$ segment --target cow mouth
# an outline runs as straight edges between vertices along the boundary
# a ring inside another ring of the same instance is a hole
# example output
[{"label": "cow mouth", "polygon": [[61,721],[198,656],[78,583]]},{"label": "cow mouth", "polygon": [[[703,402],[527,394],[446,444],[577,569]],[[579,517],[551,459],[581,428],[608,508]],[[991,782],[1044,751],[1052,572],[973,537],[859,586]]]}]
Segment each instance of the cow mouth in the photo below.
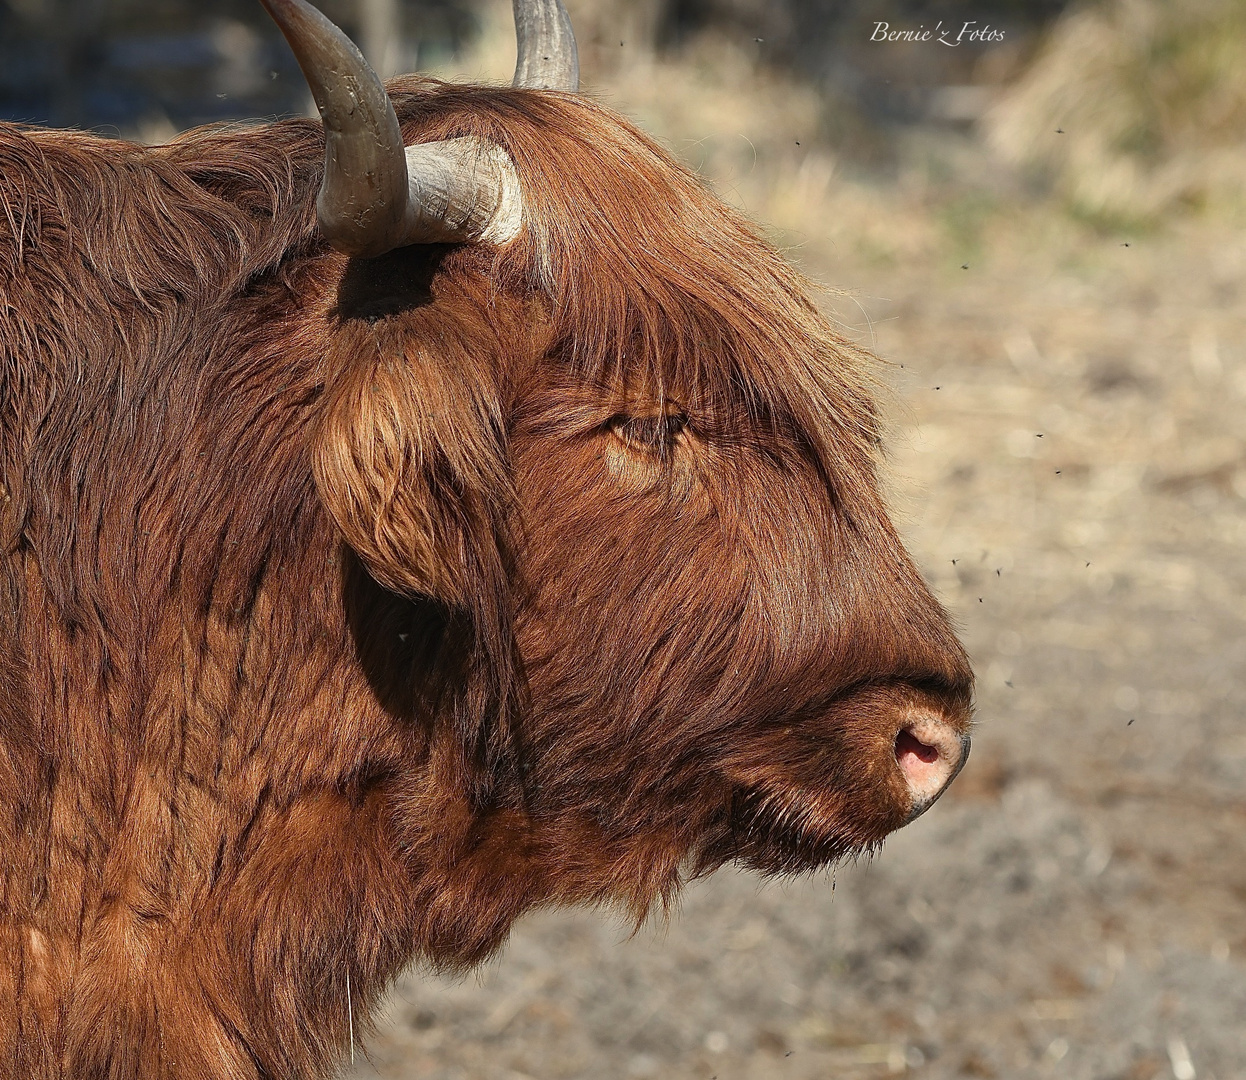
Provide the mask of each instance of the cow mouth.
[{"label": "cow mouth", "polygon": [[784,731],[785,740],[750,746],[725,772],[727,802],[716,849],[729,852],[724,858],[768,874],[797,874],[877,851],[887,835],[922,815],[947,789],[964,764],[969,752],[968,695],[943,694],[904,684],[876,686],[842,697],[824,725],[813,724],[803,732]]},{"label": "cow mouth", "polygon": [[733,734],[713,774],[714,807],[695,866],[712,868],[733,862],[768,875],[797,875],[877,852],[887,836],[922,814],[942,795],[963,765],[969,751],[972,698],[967,680],[935,679],[895,679],[850,686],[825,699],[788,705]]},{"label": "cow mouth", "polygon": [[731,860],[764,874],[791,875],[808,872],[871,852],[881,844],[882,836],[876,839],[849,836],[829,824],[815,806],[800,798],[756,789],[740,788],[732,794],[729,817],[729,837],[725,842]]}]

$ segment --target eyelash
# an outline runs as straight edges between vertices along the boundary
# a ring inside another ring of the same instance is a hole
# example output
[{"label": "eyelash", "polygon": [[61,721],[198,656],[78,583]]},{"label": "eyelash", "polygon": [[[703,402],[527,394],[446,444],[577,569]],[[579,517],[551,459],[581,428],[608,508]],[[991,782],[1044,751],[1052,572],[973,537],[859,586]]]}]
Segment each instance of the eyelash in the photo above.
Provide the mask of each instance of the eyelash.
[{"label": "eyelash", "polygon": [[644,453],[662,456],[670,451],[688,423],[687,417],[680,413],[635,417],[620,414],[613,417],[606,423],[609,430],[629,448]]}]

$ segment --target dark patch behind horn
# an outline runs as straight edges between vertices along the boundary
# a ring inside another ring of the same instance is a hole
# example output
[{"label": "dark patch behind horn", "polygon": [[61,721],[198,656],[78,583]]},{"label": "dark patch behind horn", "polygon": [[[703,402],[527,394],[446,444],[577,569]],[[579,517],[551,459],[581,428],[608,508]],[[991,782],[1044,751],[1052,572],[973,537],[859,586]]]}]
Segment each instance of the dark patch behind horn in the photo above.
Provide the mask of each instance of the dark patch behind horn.
[{"label": "dark patch behind horn", "polygon": [[350,261],[338,287],[336,314],[339,319],[360,319],[374,321],[432,303],[432,281],[449,251],[457,245],[429,244],[403,247],[374,258],[355,258]]}]

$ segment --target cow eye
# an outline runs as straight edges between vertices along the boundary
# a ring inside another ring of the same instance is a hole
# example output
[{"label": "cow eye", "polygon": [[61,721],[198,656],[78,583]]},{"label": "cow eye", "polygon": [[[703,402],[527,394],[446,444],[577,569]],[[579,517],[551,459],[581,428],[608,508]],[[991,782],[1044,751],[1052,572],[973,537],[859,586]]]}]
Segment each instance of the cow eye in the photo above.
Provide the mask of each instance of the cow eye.
[{"label": "cow eye", "polygon": [[641,452],[660,455],[669,452],[688,423],[686,415],[678,412],[670,412],[642,417],[618,415],[611,418],[607,425],[613,434],[631,449]]}]

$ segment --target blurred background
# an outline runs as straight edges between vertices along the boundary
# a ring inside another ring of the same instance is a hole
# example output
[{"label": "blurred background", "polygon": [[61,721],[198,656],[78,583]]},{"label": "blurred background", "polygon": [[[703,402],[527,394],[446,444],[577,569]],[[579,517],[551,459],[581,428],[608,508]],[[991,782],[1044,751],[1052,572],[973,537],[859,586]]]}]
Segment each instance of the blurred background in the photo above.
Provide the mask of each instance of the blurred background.
[{"label": "blurred background", "polygon": [[[879,355],[889,427],[887,481],[898,525],[966,638],[980,678],[974,757],[946,799],[869,863],[783,885],[728,871],[691,886],[676,917],[630,934],[609,912],[543,913],[524,920],[501,959],[461,982],[410,974],[395,990],[376,1038],[358,1042],[351,1076],[448,1080],[815,1080],[881,1076],[1217,1080],[1246,1077],[1246,434],[1246,1],[1107,0],[1073,5],[1044,0],[566,0],[578,30],[585,87],[657,135],[827,289],[826,310]],[[0,116],[158,142],[195,123],[306,112],[308,97],[288,52],[253,0],[0,0]],[[419,68],[448,78],[508,82],[515,45],[506,0],[324,0],[325,11],[353,34],[382,72]],[[937,29],[930,42],[877,41],[879,22],[894,30]],[[987,39],[944,45],[970,21]]]}]

